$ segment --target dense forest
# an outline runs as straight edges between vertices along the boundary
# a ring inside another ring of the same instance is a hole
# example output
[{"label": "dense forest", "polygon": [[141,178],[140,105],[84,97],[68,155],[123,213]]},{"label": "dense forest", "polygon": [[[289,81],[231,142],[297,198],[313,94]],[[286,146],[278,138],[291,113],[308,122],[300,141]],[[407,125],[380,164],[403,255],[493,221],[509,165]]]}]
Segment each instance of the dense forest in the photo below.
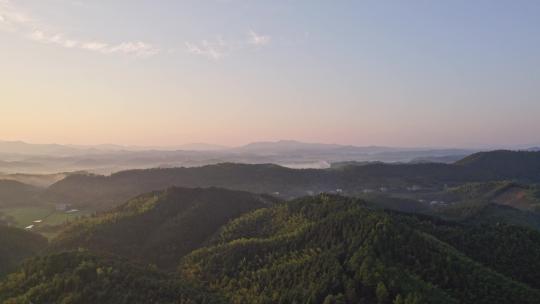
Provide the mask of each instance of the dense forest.
[{"label": "dense forest", "polygon": [[[180,267],[181,273],[193,279],[208,282],[208,286],[221,291],[234,303],[458,303],[539,303],[540,292],[525,283],[535,281],[532,277],[525,278],[501,266],[509,274],[506,276],[489,267],[490,261],[482,262],[484,255],[467,255],[479,247],[461,250],[429,233],[427,229],[418,229],[416,219],[368,209],[362,201],[340,197],[322,195],[317,197],[300,199],[271,208],[258,210],[239,218],[223,228],[211,246],[197,250],[185,258]],[[498,260],[508,262],[508,252],[502,252]],[[530,240],[538,248],[538,236],[533,234]],[[532,253],[522,250],[532,261],[538,252]],[[456,233],[466,234],[468,230],[456,228]],[[492,235],[483,235],[485,239],[497,240]],[[465,247],[470,245],[456,240],[456,244]]]},{"label": "dense forest", "polygon": [[28,185],[17,181],[9,180],[4,180],[0,179],[0,207],[5,207],[27,205],[31,204],[36,202],[37,198],[36,197],[40,190],[39,188]]},{"label": "dense forest", "polygon": [[246,212],[273,204],[277,200],[269,196],[252,194],[247,192],[235,191],[213,188],[203,189],[170,188],[163,191],[151,193],[139,196],[112,210],[81,220],[70,225],[52,242],[51,250],[56,251],[70,249],[86,248],[98,252],[108,252],[167,268],[176,266],[179,258],[195,249],[200,247],[225,224],[234,218]]},{"label": "dense forest", "polygon": [[153,303],[204,304],[225,303],[220,297],[210,293],[197,286],[151,268],[137,266],[117,258],[105,256],[99,256],[86,252],[65,252],[58,254],[35,258],[26,262],[18,271],[9,275],[0,285],[0,303],[12,304],[43,303],[81,304],[108,303]]},{"label": "dense forest", "polygon": [[515,178],[518,177],[523,180],[534,181],[538,181],[538,173],[540,170],[540,153],[532,151],[492,151],[490,152],[476,153],[465,158],[457,162],[456,164],[462,166],[489,174],[492,180]]},{"label": "dense forest", "polygon": [[531,228],[540,231],[540,214],[537,212],[533,212],[521,210],[507,206],[491,203],[488,201],[476,201],[472,200],[453,204],[436,209],[431,213],[442,218],[454,221],[473,224],[479,224],[483,223],[488,224],[493,224],[502,223]]},{"label": "dense forest", "polygon": [[423,218],[416,221],[413,225],[420,230],[433,235],[449,244],[475,260],[492,269],[513,279],[524,283],[540,290],[540,233],[536,231],[522,227],[504,224],[497,224],[493,225],[479,224],[457,225],[453,223],[436,221],[432,218]]},{"label": "dense forest", "polygon": [[21,261],[38,253],[47,246],[47,240],[42,236],[16,228],[0,225],[0,277],[13,270]]},{"label": "dense forest", "polygon": [[[283,202],[244,192],[216,189],[171,189],[140,196],[111,211],[72,223],[41,256],[27,261],[0,283],[1,303],[166,303],[539,303],[540,233],[531,229],[505,224],[485,224],[448,221],[436,217],[371,208],[371,203],[357,199],[325,194]],[[162,273],[157,266],[164,267],[168,272]]]}]

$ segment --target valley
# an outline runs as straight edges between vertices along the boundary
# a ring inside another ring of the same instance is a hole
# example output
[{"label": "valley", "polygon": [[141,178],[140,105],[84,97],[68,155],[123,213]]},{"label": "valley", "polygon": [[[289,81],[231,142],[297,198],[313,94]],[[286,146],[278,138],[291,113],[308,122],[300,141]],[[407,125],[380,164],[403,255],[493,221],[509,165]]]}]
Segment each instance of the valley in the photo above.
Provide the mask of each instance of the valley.
[{"label": "valley", "polygon": [[[2,266],[3,279],[0,283],[0,302],[16,303],[30,299],[42,303],[49,301],[66,301],[70,303],[117,303],[121,301],[173,303],[173,299],[195,303],[381,303],[537,303],[540,296],[537,274],[540,270],[540,219],[539,174],[540,158],[530,152],[495,152],[470,156],[453,164],[422,163],[414,164],[351,164],[325,169],[292,169],[268,164],[256,165],[228,163],[198,167],[123,171],[108,176],[74,173],[46,187],[37,187],[10,180],[2,182],[0,213],[5,229],[0,231],[0,238],[13,250],[21,237],[34,238],[15,252],[0,252],[9,264]],[[125,281],[117,272],[131,273],[135,281]],[[513,170],[505,170],[509,163],[500,156],[512,158]],[[483,163],[498,159],[486,170]]]}]

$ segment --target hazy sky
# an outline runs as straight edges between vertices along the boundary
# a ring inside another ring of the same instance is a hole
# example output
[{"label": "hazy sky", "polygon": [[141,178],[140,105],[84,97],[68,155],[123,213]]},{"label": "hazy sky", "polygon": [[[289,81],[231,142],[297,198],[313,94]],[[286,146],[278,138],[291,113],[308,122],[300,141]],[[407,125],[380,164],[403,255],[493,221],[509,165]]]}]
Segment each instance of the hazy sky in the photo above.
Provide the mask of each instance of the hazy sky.
[{"label": "hazy sky", "polygon": [[454,146],[540,143],[540,1],[317,1],[193,0],[0,0],[0,139],[81,144],[113,143],[143,145],[172,145],[191,142],[205,142],[233,145],[259,140],[294,139],[316,142],[330,142],[362,145],[425,146]]}]

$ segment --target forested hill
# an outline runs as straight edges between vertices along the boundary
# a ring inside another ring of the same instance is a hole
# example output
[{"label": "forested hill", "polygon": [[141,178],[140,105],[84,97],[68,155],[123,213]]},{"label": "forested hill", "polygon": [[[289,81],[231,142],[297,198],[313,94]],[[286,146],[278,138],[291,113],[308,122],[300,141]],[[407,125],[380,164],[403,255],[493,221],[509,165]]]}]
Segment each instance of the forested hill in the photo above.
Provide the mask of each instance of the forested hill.
[{"label": "forested hill", "polygon": [[80,205],[91,205],[95,208],[107,208],[140,194],[173,186],[190,187],[220,187],[257,193],[279,193],[281,197],[287,198],[303,196],[310,193],[327,192],[342,188],[350,194],[360,193],[364,188],[378,188],[384,186],[404,189],[412,184],[428,187],[479,181],[506,180],[540,181],[540,152],[518,152],[497,151],[475,154],[455,164],[436,164],[432,163],[410,164],[387,164],[379,163],[347,166],[328,169],[291,169],[269,164],[258,165],[236,164],[229,163],[199,167],[137,170],[123,171],[110,176],[88,175],[72,175],[52,185],[41,197],[48,201]]},{"label": "forested hill", "polygon": [[122,259],[106,256],[100,256],[86,252],[66,252],[58,254],[35,258],[25,263],[23,267],[0,283],[0,303],[25,303],[47,304],[51,303],[80,304],[156,303],[167,304],[226,304],[219,296],[210,293],[205,290],[171,275],[162,273],[148,267],[142,267],[134,265]]},{"label": "forested hill", "polygon": [[317,170],[295,170],[273,165],[220,164],[200,167],[159,169],[132,170],[119,172],[109,176],[91,175],[73,175],[51,186],[44,195],[45,199],[73,204],[86,205],[108,209],[113,205],[117,205],[137,195],[174,186],[194,188],[201,187],[222,187],[227,189],[249,191],[255,193],[270,193],[284,189],[294,190],[298,187],[307,188],[313,180],[309,177],[318,172]]},{"label": "forested hill", "polygon": [[[418,218],[413,216],[369,210],[361,201],[342,197],[322,195],[316,197],[300,199],[247,214],[228,224],[214,240],[211,246],[196,251],[184,258],[180,268],[182,274],[222,292],[233,303],[469,303],[539,303],[540,291],[535,289],[539,267],[538,256],[540,245],[539,234],[531,230],[486,226],[481,229],[449,223],[431,218]],[[526,255],[512,261],[516,254]]]},{"label": "forested hill", "polygon": [[0,207],[7,207],[24,205],[29,204],[36,201],[36,196],[40,190],[39,188],[16,181],[12,180],[2,180],[0,177]]},{"label": "forested hill", "polygon": [[[451,222],[428,216],[372,209],[362,200],[326,194],[283,202],[272,202],[265,196],[220,189],[170,189],[141,196],[109,212],[81,221],[59,239],[53,251],[76,247],[77,251],[58,252],[29,260],[23,267],[0,282],[0,303],[219,303],[272,303],[343,304],[374,303],[381,304],[456,303],[473,304],[540,303],[540,233],[530,229],[501,224],[474,225]],[[165,258],[168,274],[157,271],[150,261]]]},{"label": "forested hill", "polygon": [[131,200],[109,212],[104,213],[75,222],[56,238],[52,245],[54,251],[70,249],[86,248],[93,251],[112,253],[162,267],[168,268],[175,267],[182,256],[203,245],[224,224],[246,212],[274,204],[277,200],[271,196],[252,194],[247,192],[227,190],[215,188],[203,189],[170,188],[163,191],[142,195]]},{"label": "forested hill", "polygon": [[540,231],[540,215],[538,212],[534,212],[516,209],[512,207],[497,204],[493,204],[486,201],[472,201],[468,202],[462,202],[436,209],[437,210],[431,212],[439,217],[454,221],[473,224],[492,224],[503,223],[515,226],[527,227],[535,230]]},{"label": "forested hill", "polygon": [[524,151],[511,151],[501,150],[499,151],[483,152],[474,154],[464,158],[456,163],[458,165],[484,172],[492,176],[492,179],[507,178],[518,178],[524,180],[538,181],[540,173],[540,152]]},{"label": "forested hill", "polygon": [[13,270],[25,259],[35,255],[45,248],[47,245],[47,240],[42,236],[17,228],[0,225],[0,277]]}]

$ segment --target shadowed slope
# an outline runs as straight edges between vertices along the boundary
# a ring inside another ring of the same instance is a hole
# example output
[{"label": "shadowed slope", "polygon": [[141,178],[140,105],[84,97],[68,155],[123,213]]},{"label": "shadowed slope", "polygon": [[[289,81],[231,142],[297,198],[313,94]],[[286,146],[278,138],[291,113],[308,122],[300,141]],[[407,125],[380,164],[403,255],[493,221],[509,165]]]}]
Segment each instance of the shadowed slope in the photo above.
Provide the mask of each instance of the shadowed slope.
[{"label": "shadowed slope", "polygon": [[223,225],[232,219],[246,212],[273,204],[276,200],[267,196],[215,188],[201,189],[170,188],[164,191],[145,194],[131,200],[113,210],[75,223],[66,229],[53,243],[54,250],[85,248],[95,251],[104,251],[132,258],[163,267],[174,267],[182,256],[201,246]]}]

